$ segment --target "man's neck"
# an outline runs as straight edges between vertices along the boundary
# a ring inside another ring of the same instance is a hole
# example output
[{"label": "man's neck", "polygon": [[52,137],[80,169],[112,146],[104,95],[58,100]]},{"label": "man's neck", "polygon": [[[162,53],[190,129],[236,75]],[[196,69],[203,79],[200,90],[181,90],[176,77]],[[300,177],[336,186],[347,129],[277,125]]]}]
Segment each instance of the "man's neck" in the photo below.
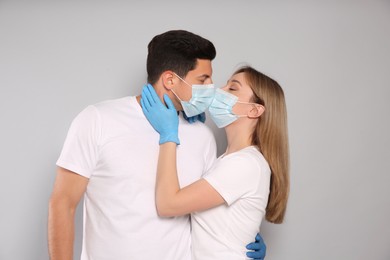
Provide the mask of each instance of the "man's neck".
[{"label": "man's neck", "polygon": [[[172,92],[173,91],[167,91],[164,87],[157,84],[156,84],[152,86],[155,90],[162,103],[165,104],[163,97],[164,94],[167,94],[169,98],[170,98],[174,105],[176,110],[179,112],[182,111],[182,107],[179,100],[177,98]],[[137,95],[136,98],[137,102],[141,107],[141,95]]]}]

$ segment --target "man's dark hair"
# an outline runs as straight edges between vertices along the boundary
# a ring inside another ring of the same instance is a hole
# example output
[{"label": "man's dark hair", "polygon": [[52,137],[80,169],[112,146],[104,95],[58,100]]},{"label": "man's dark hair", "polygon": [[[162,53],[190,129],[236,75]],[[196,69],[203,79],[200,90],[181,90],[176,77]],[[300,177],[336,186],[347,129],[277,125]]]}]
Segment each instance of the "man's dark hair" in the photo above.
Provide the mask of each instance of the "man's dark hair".
[{"label": "man's dark hair", "polygon": [[173,30],[161,34],[154,37],[148,45],[147,70],[149,83],[154,84],[165,70],[172,70],[181,77],[185,77],[189,71],[195,69],[197,63],[197,59],[202,59],[213,60],[217,54],[214,46],[210,41],[190,32],[182,30]]}]

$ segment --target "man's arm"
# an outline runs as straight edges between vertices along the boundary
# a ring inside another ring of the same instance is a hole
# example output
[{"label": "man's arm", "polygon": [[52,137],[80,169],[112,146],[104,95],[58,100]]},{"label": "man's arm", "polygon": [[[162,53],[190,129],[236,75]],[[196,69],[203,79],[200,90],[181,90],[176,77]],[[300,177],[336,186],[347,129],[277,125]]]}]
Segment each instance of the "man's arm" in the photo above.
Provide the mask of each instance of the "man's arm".
[{"label": "man's arm", "polygon": [[248,250],[252,250],[246,253],[247,257],[257,260],[264,260],[266,255],[266,246],[260,234],[258,233],[256,236],[255,241],[247,245],[246,247]]},{"label": "man's arm", "polygon": [[48,229],[48,241],[50,260],[69,260],[73,259],[74,226],[74,217],[77,206],[86,189],[89,179],[63,168],[59,167],[57,171],[57,174],[53,190],[49,204]]}]

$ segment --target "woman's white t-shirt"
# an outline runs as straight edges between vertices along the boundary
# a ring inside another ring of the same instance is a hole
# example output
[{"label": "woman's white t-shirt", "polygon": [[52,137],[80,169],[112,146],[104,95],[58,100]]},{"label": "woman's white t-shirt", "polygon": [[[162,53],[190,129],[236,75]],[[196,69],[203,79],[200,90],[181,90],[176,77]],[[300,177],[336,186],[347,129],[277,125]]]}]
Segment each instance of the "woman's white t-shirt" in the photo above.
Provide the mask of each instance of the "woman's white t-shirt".
[{"label": "woman's white t-shirt", "polygon": [[210,183],[226,201],[226,204],[201,212],[196,212],[192,214],[192,250],[193,260],[224,259],[224,260],[241,259],[247,259],[246,256],[247,249],[245,247],[248,243],[253,242],[256,235],[259,231],[260,224],[264,216],[268,200],[271,173],[269,165],[257,148],[253,146],[249,146],[237,152],[220,157],[209,171],[204,175],[204,179]]}]

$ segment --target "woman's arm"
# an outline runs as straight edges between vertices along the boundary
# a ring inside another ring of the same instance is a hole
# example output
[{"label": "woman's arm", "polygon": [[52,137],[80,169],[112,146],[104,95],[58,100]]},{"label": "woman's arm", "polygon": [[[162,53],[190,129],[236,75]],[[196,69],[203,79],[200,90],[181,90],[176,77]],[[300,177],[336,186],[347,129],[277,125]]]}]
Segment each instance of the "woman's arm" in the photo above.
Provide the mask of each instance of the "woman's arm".
[{"label": "woman's arm", "polygon": [[192,212],[205,210],[225,203],[224,199],[221,196],[206,180],[200,179],[192,184],[180,189],[177,172],[176,161],[176,143],[172,142],[167,142],[160,145],[160,150],[158,162],[156,185],[156,202],[158,214],[164,217],[185,215]]},{"label": "woman's arm", "polygon": [[202,179],[180,190],[177,173],[176,162],[176,147],[180,142],[178,136],[178,117],[177,112],[172,102],[167,95],[163,96],[166,105],[163,104],[151,85],[148,85],[143,88],[141,102],[143,112],[146,117],[155,130],[160,134],[160,150],[158,164],[156,186],[156,203],[159,216],[175,216],[184,215],[195,211],[199,211],[211,208],[224,203],[224,199],[220,195],[206,180]]}]

